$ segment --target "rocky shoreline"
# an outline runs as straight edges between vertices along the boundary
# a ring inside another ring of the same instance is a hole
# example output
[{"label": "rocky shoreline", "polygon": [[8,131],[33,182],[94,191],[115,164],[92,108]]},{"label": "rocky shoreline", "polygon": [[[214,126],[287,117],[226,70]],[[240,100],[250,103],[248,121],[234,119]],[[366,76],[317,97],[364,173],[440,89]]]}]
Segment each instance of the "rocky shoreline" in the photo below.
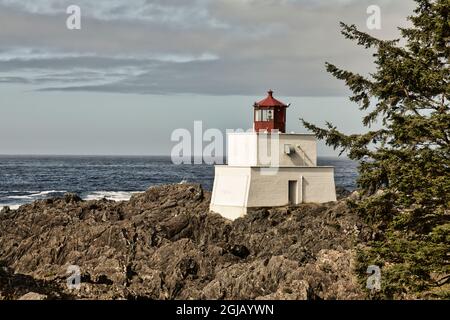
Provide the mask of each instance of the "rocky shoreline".
[{"label": "rocky shoreline", "polygon": [[[353,270],[355,243],[365,242],[370,236],[370,231],[356,215],[350,212],[343,200],[325,204],[305,204],[293,207],[255,209],[246,216],[231,222],[209,211],[210,194],[196,184],[176,184],[153,187],[143,193],[134,195],[129,201],[116,202],[107,200],[82,201],[76,194],[66,194],[63,198],[38,201],[15,210],[3,209],[0,213],[0,299],[222,299],[365,299],[366,294],[357,280]],[[67,285],[67,267],[77,265],[81,273],[81,289],[69,289]]]}]

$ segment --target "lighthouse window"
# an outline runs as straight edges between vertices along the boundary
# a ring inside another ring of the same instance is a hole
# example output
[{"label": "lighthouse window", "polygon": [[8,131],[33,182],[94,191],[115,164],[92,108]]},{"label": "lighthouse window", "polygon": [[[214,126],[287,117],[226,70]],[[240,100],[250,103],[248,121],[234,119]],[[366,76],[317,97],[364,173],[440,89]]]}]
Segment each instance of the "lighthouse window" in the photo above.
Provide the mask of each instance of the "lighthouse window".
[{"label": "lighthouse window", "polygon": [[265,110],[256,110],[255,113],[255,120],[258,121],[269,121],[273,120],[273,110],[269,110],[263,109]]},{"label": "lighthouse window", "polygon": [[263,110],[255,110],[255,121],[261,121],[261,111]]}]

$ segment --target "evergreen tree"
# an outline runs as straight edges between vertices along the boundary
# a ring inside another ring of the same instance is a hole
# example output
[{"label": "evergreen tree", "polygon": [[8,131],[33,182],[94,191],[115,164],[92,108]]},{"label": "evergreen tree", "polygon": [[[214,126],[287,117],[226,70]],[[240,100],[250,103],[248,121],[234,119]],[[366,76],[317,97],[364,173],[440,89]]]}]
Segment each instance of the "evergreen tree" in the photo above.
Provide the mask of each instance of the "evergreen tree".
[{"label": "evergreen tree", "polygon": [[449,67],[450,45],[450,0],[416,0],[418,5],[411,17],[412,26],[408,28],[399,28],[403,41],[398,40],[389,41],[381,40],[359,30],[353,25],[341,24],[343,35],[368,49],[374,49],[375,72],[366,76],[343,70],[331,64],[326,63],[327,71],[339,79],[343,80],[352,92],[351,100],[358,104],[360,109],[365,111],[363,125],[370,128],[374,123],[382,124],[379,129],[360,134],[345,135],[328,121],[325,128],[320,128],[302,119],[304,126],[336,149],[348,153],[349,158],[360,161],[358,186],[361,197],[348,203],[374,228],[374,240],[367,246],[361,247],[358,256],[358,270],[365,284],[367,265],[374,264],[382,267],[382,295],[386,298],[419,297],[450,297],[450,119],[449,104],[450,96]]}]

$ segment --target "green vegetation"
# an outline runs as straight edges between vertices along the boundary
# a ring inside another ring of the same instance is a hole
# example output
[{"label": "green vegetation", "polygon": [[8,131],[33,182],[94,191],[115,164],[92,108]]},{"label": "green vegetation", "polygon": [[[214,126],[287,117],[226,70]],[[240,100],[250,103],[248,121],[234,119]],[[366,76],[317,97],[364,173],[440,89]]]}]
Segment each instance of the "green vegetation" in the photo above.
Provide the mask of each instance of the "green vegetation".
[{"label": "green vegetation", "polygon": [[377,298],[450,298],[450,119],[449,106],[450,94],[449,71],[450,41],[450,0],[416,0],[417,8],[409,19],[413,25],[408,28],[400,28],[402,39],[390,41],[380,40],[360,31],[353,25],[341,24],[343,35],[368,49],[374,50],[375,72],[366,77],[337,67],[327,62],[327,70],[337,78],[344,81],[353,94],[350,99],[366,112],[362,123],[369,128],[375,123],[382,124],[379,129],[360,134],[345,135],[329,122],[324,129],[302,120],[305,127],[311,130],[328,144],[348,154],[349,158],[360,161],[358,185],[361,195],[360,199],[349,201],[349,205],[360,213],[374,230],[374,237],[369,246],[359,247],[357,270],[365,284],[367,266],[371,264],[379,265],[382,269],[382,290],[377,294]]}]

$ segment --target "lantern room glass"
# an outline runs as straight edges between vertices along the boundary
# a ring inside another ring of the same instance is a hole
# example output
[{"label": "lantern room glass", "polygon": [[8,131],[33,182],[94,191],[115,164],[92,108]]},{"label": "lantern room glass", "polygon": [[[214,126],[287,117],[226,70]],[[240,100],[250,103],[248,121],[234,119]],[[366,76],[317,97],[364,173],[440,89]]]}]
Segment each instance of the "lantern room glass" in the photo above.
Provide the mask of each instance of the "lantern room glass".
[{"label": "lantern room glass", "polygon": [[265,122],[272,121],[274,118],[274,110],[272,109],[256,109],[255,112],[255,121],[261,121]]}]

